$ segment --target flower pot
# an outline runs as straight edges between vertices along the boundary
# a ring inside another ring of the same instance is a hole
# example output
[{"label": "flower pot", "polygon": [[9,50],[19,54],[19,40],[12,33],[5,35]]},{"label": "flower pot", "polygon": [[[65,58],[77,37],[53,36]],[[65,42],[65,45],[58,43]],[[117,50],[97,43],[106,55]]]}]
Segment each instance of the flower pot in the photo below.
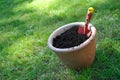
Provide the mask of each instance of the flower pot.
[{"label": "flower pot", "polygon": [[63,33],[67,30],[75,26],[79,26],[84,27],[84,24],[86,23],[82,22],[72,22],[74,23],[70,23],[62,26],[55,30],[50,36],[48,40],[48,45],[51,50],[55,52],[59,59],[68,67],[74,69],[79,69],[84,68],[90,66],[93,62],[95,56],[96,46],[96,31],[95,27],[91,24],[88,25],[89,30],[91,30],[91,32],[92,32],[90,37],[87,40],[80,44],[80,45],[69,48],[57,48],[53,46],[53,40],[54,38],[62,33]]}]

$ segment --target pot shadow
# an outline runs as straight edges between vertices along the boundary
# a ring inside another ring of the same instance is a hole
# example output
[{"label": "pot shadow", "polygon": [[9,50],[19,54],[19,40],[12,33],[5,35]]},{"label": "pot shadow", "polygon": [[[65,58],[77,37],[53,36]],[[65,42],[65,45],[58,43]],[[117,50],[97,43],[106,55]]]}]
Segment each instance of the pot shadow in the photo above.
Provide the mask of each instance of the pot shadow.
[{"label": "pot shadow", "polygon": [[101,42],[100,43],[98,47],[97,46],[95,61],[94,59],[94,64],[89,68],[93,71],[92,72],[91,76],[92,80],[98,80],[103,79],[107,80],[111,80],[115,79],[113,80],[118,80],[120,75],[120,63],[119,65],[120,59],[120,50],[118,49],[120,45],[118,40],[106,38],[107,39],[105,39]]}]

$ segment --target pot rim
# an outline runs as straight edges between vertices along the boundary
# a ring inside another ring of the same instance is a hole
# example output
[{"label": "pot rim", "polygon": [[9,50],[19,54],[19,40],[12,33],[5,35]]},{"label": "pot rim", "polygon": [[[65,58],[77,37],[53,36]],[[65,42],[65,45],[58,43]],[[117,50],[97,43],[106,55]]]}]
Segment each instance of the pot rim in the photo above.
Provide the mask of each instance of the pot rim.
[{"label": "pot rim", "polygon": [[[95,39],[96,33],[96,28],[90,23],[89,22],[88,29],[91,30],[91,32],[92,32],[90,37],[84,42],[77,46],[72,47],[68,48],[57,48],[52,45],[53,41],[53,37],[54,38],[58,35],[59,35],[64,32],[73,26],[75,25],[79,25],[83,27],[84,27],[85,23],[86,22],[72,22],[74,23],[69,23],[58,28],[54,31],[53,32],[49,37],[48,42],[48,47],[55,52],[63,53],[62,52],[64,53],[65,52],[77,51],[75,50],[81,49],[85,47],[87,45],[94,39]],[[61,30],[62,32],[58,34],[55,34],[59,31]],[[71,27],[70,27],[70,26],[71,26]]]}]

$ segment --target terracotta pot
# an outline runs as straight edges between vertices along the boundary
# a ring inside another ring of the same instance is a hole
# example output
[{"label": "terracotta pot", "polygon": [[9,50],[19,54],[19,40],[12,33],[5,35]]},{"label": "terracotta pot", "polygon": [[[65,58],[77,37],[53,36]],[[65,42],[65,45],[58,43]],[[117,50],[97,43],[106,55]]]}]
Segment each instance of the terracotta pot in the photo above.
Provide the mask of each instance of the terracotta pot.
[{"label": "terracotta pot", "polygon": [[54,51],[60,60],[68,67],[74,69],[79,69],[87,67],[92,64],[95,56],[96,46],[96,31],[95,27],[91,24],[88,25],[89,31],[90,29],[92,33],[91,35],[86,41],[79,45],[74,47],[61,49],[62,48],[57,48],[53,46],[53,40],[54,38],[67,30],[76,25],[83,27],[84,27],[84,24],[86,23],[82,22],[76,22],[68,24],[67,24],[63,26],[60,27],[53,32],[50,36],[48,40],[48,45],[50,49]]}]

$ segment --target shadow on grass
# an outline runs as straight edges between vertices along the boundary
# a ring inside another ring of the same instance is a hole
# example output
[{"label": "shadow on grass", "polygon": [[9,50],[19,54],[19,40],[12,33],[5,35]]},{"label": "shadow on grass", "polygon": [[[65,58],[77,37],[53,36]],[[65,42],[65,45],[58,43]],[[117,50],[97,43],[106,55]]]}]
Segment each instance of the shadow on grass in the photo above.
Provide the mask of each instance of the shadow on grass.
[{"label": "shadow on grass", "polygon": [[120,63],[119,65],[120,59],[120,50],[118,48],[120,45],[119,41],[117,41],[113,39],[105,39],[104,41],[100,43],[97,49],[95,61],[91,69],[92,69],[92,75],[91,73],[92,77],[92,80],[100,80],[102,79],[111,80],[115,79],[113,80],[119,80],[120,72]]},{"label": "shadow on grass", "polygon": [[1,10],[0,14],[0,18],[9,18],[13,16],[18,15],[18,14],[13,12],[13,10],[12,12],[13,8],[17,7],[17,6],[27,2],[29,3],[33,1],[34,0],[1,0],[0,3],[0,10]]}]

